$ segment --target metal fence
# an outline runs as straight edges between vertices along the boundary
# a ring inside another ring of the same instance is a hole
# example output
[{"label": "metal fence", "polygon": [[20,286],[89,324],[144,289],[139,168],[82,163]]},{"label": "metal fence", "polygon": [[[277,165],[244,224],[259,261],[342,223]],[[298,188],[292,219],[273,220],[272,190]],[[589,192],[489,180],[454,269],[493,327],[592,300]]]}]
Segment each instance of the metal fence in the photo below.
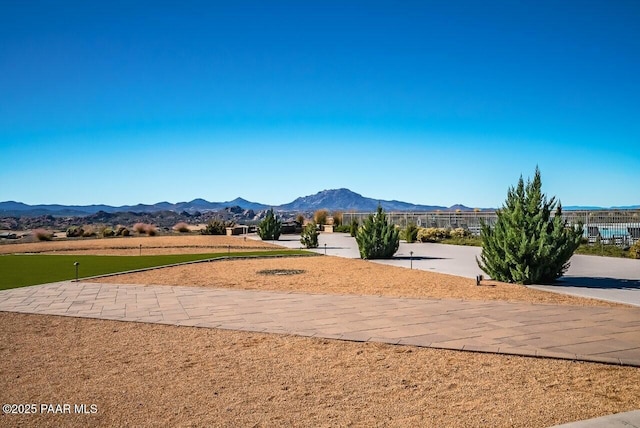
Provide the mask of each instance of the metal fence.
[{"label": "metal fence", "polygon": [[[627,245],[632,245],[635,241],[640,240],[640,210],[587,210],[585,211],[564,211],[563,216],[571,226],[582,222],[584,229],[584,236],[590,243],[601,242],[606,244]],[[420,227],[455,228],[463,228],[475,235],[480,235],[481,220],[490,225],[496,224],[497,215],[494,211],[488,212],[484,211],[478,212],[436,212],[395,212],[387,213],[390,222],[403,228],[412,223]],[[343,217],[343,224],[349,224],[355,219],[360,223],[372,213],[354,213],[344,212]]]}]

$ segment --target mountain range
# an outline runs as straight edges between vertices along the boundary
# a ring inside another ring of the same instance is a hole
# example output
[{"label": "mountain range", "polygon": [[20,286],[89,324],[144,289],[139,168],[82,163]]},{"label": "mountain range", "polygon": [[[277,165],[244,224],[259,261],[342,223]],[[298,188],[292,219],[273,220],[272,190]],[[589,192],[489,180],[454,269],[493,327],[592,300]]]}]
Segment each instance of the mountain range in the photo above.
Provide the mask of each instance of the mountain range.
[{"label": "mountain range", "polygon": [[293,211],[310,212],[318,209],[337,210],[352,210],[365,212],[374,211],[379,203],[386,211],[428,211],[456,209],[467,210],[472,209],[461,205],[451,207],[414,204],[400,201],[390,201],[374,199],[365,197],[348,189],[340,189],[324,190],[313,195],[300,197],[289,203],[277,206],[249,201],[240,197],[230,201],[220,202],[210,202],[203,199],[195,199],[191,201],[174,203],[166,202],[161,202],[151,205],[143,204],[119,206],[101,205],[30,205],[15,201],[0,202],[0,215],[9,216],[38,216],[42,215],[65,216],[84,216],[94,214],[101,211],[109,213],[120,212],[139,212],[148,213],[160,211],[190,212],[188,213],[214,211],[230,207],[238,206],[244,209],[258,211],[272,208],[277,211]]},{"label": "mountain range", "polygon": [[[387,211],[401,212],[406,211],[472,211],[472,208],[459,204],[449,207],[433,205],[423,205],[393,200],[381,200],[365,197],[348,189],[338,189],[324,190],[313,195],[300,197],[289,203],[276,206],[253,202],[240,198],[224,202],[210,202],[203,199],[195,199],[189,202],[181,202],[177,203],[161,202],[151,205],[143,204],[119,206],[99,205],[29,205],[19,202],[10,201],[0,202],[0,216],[39,216],[43,215],[64,216],[87,216],[101,211],[109,213],[122,212],[131,212],[150,213],[160,211],[169,211],[193,213],[198,212],[217,211],[225,208],[238,206],[246,210],[260,211],[271,208],[277,211],[290,211],[311,212],[318,209],[368,212],[375,211],[378,205]],[[600,209],[600,207],[590,207],[568,206],[564,210],[591,209]],[[639,209],[640,205],[613,208],[617,209]]]}]

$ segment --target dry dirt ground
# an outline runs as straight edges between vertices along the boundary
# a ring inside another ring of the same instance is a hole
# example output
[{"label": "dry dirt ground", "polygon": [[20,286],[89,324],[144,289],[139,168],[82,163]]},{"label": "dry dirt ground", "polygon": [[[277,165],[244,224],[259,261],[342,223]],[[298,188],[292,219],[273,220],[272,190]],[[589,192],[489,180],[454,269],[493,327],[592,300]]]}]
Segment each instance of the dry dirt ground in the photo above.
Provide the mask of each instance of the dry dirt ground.
[{"label": "dry dirt ground", "polygon": [[[371,343],[357,343],[277,335],[35,315],[0,313],[0,402],[9,403],[96,404],[98,413],[87,415],[0,415],[0,426],[418,426],[502,426],[541,427],[640,408],[640,369],[635,368],[543,359],[427,349]],[[142,274],[113,277],[115,282],[188,283],[201,286],[284,289],[329,293],[347,293],[537,301],[566,304],[591,304],[595,301],[575,298],[555,301],[559,296],[499,283],[492,287],[478,287],[467,279],[329,257],[228,261],[157,270]],[[256,271],[275,267],[305,269],[304,275],[276,277],[259,275]],[[194,251],[181,240],[174,240],[173,246],[184,253]]]}]

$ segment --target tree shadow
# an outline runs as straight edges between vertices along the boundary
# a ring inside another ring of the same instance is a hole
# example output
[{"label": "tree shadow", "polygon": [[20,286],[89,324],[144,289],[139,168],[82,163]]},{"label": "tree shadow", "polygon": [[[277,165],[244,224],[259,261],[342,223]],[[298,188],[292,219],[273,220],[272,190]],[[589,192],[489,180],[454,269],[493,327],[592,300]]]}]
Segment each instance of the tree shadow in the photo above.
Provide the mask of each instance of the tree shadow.
[{"label": "tree shadow", "polygon": [[405,260],[409,261],[411,260],[415,261],[426,260],[441,260],[448,259],[450,258],[438,257],[418,256],[409,256],[399,255],[401,256],[396,256],[392,257],[392,260]]},{"label": "tree shadow", "polygon": [[[299,242],[300,240],[300,235],[290,236],[292,235],[280,235],[279,239],[276,241],[275,242],[281,241],[286,242]],[[267,240],[264,242],[272,242],[271,240]]]},{"label": "tree shadow", "polygon": [[569,276],[567,277],[562,277],[556,281],[555,285],[567,287],[575,287],[599,289],[617,289],[640,290],[640,280],[634,280],[603,277],[585,277]]}]

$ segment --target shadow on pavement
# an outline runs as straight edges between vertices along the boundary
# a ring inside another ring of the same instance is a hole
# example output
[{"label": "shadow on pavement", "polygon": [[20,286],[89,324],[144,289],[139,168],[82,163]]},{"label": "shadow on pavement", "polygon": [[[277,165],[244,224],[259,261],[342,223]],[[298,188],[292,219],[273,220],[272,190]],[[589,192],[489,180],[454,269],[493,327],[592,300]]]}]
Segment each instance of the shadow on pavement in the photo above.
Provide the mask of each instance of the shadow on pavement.
[{"label": "shadow on pavement", "polygon": [[437,257],[417,256],[412,256],[414,257],[408,256],[395,256],[391,259],[394,260],[407,260],[407,261],[411,260],[411,259],[415,261],[426,260],[443,260],[448,259],[450,258]]},{"label": "shadow on pavement", "polygon": [[280,241],[285,242],[299,242],[300,240],[300,235],[293,237],[281,235],[278,240],[265,240],[265,242],[276,242]]},{"label": "shadow on pavement", "polygon": [[615,278],[595,277],[578,277],[571,276],[567,277],[564,277],[558,280],[555,285],[567,287],[598,288],[596,289],[623,289],[640,290],[640,280],[619,279]]}]

